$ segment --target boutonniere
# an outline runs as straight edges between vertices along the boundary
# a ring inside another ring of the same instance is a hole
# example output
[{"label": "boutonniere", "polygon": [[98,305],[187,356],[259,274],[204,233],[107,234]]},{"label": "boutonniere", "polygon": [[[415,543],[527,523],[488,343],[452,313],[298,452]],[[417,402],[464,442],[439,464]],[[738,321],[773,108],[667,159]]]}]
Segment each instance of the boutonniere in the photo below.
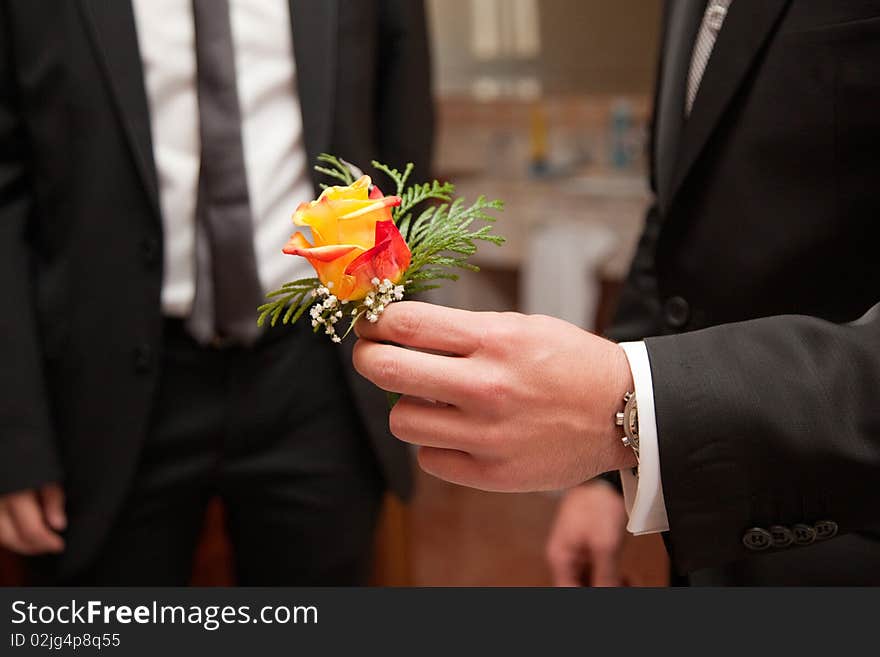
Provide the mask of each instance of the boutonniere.
[{"label": "boutonniere", "polygon": [[312,242],[301,232],[296,232],[283,249],[284,254],[307,258],[318,276],[290,282],[268,294],[268,301],[258,308],[258,325],[292,324],[307,315],[315,332],[323,332],[335,342],[342,342],[360,318],[375,323],[390,304],[422,291],[437,288],[442,280],[457,280],[456,269],[479,271],[478,267],[468,261],[481,241],[501,246],[505,238],[492,233],[494,218],[490,212],[502,210],[503,202],[481,196],[468,206],[462,198],[454,198],[455,186],[447,182],[407,184],[414,165],[408,164],[402,172],[375,161],[372,167],[388,176],[395,187],[395,195],[385,196],[371,179],[343,160],[324,153],[318,159],[317,170],[339,181],[342,185],[326,186],[317,200],[301,204],[293,215],[294,224],[310,229]]}]

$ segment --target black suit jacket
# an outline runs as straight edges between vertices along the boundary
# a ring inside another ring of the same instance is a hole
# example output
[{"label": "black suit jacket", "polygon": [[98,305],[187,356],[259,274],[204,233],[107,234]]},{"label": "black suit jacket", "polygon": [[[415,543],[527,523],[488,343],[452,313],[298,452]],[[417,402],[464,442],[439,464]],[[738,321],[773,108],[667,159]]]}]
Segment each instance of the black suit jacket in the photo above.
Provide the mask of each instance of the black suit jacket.
[{"label": "black suit jacket", "polygon": [[[162,345],[160,302],[163,244],[147,102],[131,4],[123,0],[0,0],[0,296],[5,306],[0,323],[0,493],[29,488],[51,481],[65,482],[70,522],[63,568],[70,572],[88,557],[111,523],[132,475],[153,402]],[[399,166],[412,160],[425,177],[430,157],[433,125],[423,3],[409,0],[291,0],[292,27],[307,154],[311,159],[324,150],[363,164],[374,158]],[[406,449],[388,434],[385,397],[348,368],[352,388],[389,484],[404,497],[411,491],[411,478]]]},{"label": "black suit jacket", "polygon": [[[734,0],[710,59],[690,116],[685,121],[682,106],[691,51],[705,3],[698,0],[669,2],[650,152],[655,196],[621,302],[612,338],[646,338],[652,371],[661,460],[661,474],[670,527],[667,543],[678,569],[705,583],[880,583],[880,2],[863,0]],[[808,544],[811,533],[800,526],[832,520],[839,536],[806,546],[784,545],[793,536]]]}]

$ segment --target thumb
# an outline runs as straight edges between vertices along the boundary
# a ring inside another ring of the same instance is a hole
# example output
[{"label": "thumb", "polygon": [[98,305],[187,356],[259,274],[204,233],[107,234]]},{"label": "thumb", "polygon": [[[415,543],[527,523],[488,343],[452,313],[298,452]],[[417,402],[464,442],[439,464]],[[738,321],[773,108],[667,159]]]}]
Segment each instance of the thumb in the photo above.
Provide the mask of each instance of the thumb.
[{"label": "thumb", "polygon": [[65,509],[65,496],[62,487],[58,484],[53,483],[45,485],[40,489],[40,496],[45,517],[48,524],[55,531],[63,531],[67,525],[67,519]]}]

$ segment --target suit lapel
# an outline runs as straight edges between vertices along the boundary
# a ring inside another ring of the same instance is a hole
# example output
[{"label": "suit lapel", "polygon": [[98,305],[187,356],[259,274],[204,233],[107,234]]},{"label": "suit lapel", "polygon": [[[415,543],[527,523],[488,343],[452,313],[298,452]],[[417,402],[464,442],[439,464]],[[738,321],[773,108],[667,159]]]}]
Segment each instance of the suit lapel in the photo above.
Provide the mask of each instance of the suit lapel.
[{"label": "suit lapel", "polygon": [[764,0],[758,1],[734,0],[711,55],[689,117],[685,123],[672,179],[665,197],[666,208],[681,186],[706,144],[729,104],[737,92],[777,24],[790,0]]},{"label": "suit lapel", "polygon": [[112,93],[128,143],[151,205],[157,219],[161,216],[159,202],[157,178],[153,154],[149,113],[134,17],[131,3],[123,0],[80,0],[82,13]]},{"label": "suit lapel", "polygon": [[302,112],[304,141],[310,162],[314,162],[318,154],[333,147],[331,142],[334,113],[337,61],[338,17],[338,0],[290,0],[291,25],[300,104]]}]

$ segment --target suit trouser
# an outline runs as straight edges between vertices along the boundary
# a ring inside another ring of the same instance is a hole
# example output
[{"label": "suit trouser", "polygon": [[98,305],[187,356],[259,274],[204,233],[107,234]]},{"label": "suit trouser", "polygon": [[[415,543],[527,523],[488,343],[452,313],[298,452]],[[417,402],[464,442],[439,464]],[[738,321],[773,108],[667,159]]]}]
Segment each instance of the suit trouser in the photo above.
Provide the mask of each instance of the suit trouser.
[{"label": "suit trouser", "polygon": [[254,348],[215,349],[200,347],[186,334],[181,321],[168,320],[161,376],[151,429],[141,452],[135,480],[112,529],[90,566],[71,583],[86,585],[183,585],[188,582],[207,503],[216,495],[223,500],[238,585],[342,585],[363,583],[369,574],[374,529],[385,484],[349,396],[336,345],[304,326],[279,327],[268,332]]}]

